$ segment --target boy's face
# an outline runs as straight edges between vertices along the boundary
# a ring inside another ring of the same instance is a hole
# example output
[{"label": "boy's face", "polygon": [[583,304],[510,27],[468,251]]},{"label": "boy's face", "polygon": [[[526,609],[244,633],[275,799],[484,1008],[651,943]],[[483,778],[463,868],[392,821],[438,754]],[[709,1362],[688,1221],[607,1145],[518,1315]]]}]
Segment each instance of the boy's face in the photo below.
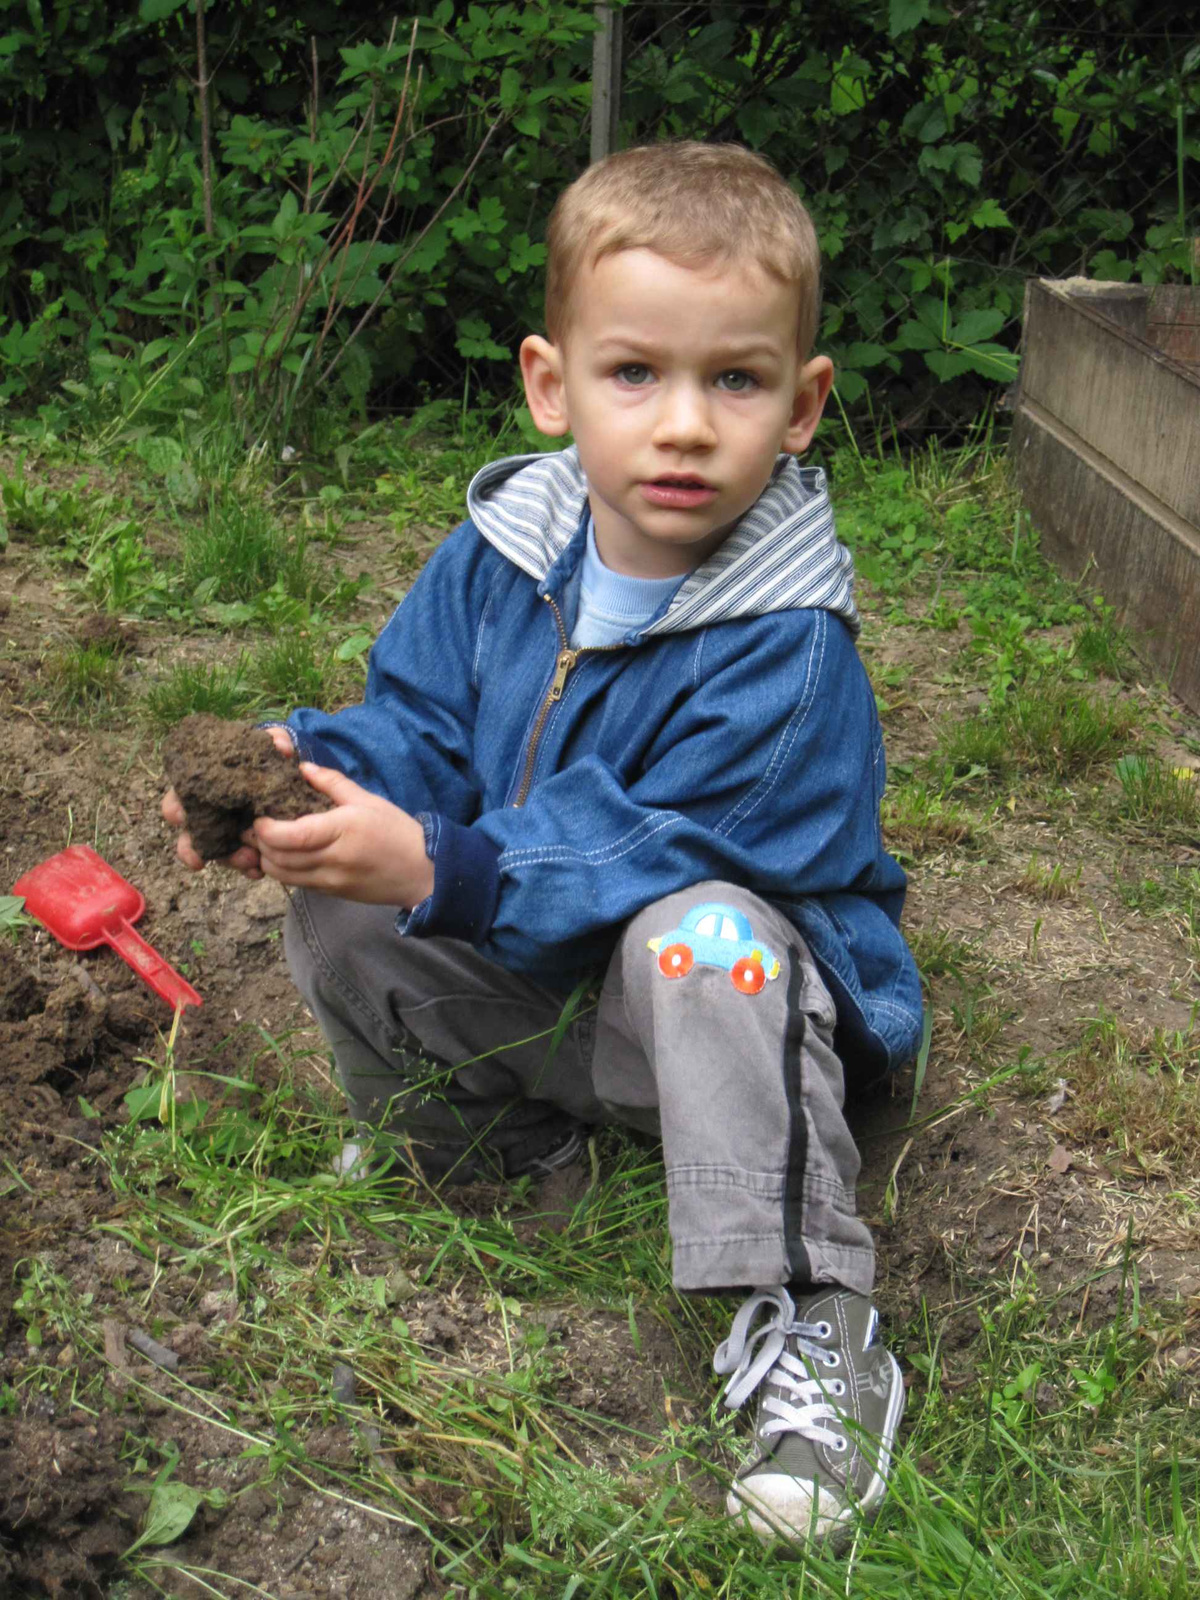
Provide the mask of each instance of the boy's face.
[{"label": "boy's face", "polygon": [[779,451],[800,453],[812,438],[832,381],[832,365],[822,356],[801,365],[796,351],[797,293],[750,262],[705,271],[681,267],[645,248],[605,255],[573,288],[571,324],[560,346],[532,336],[521,347],[522,371],[533,420],[547,435],[573,433],[588,482],[598,550],[608,568],[632,576],[661,577],[692,571],[713,553],[767,485]]}]

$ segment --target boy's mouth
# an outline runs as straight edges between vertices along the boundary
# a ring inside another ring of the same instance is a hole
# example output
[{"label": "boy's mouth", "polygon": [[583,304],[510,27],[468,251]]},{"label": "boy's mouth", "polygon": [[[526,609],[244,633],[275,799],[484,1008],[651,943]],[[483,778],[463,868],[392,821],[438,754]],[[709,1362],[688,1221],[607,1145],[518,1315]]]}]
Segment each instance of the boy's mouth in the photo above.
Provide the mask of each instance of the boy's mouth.
[{"label": "boy's mouth", "polygon": [[650,481],[643,481],[640,487],[644,498],[653,505],[670,509],[691,509],[706,504],[715,496],[716,490],[697,475],[687,474],[667,474]]}]

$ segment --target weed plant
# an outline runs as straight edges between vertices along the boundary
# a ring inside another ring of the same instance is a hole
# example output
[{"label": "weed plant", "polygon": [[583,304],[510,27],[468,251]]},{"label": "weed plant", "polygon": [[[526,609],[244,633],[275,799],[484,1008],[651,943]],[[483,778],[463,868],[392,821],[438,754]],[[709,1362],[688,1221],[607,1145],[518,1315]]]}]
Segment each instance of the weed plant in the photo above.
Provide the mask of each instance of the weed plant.
[{"label": "weed plant", "polygon": [[1166,916],[1174,922],[1181,936],[1189,940],[1200,940],[1200,868],[1175,867],[1162,878],[1117,879],[1115,886],[1124,905],[1146,916]]},{"label": "weed plant", "polygon": [[1083,870],[1078,866],[1073,873],[1065,872],[1062,862],[1056,862],[1052,868],[1044,866],[1034,854],[1022,875],[1017,881],[1015,887],[1023,893],[1043,903],[1054,903],[1075,899]]},{"label": "weed plant", "polygon": [[30,482],[25,473],[25,457],[21,457],[13,476],[0,478],[0,523],[7,536],[23,536],[42,544],[51,544],[86,526],[88,521],[87,480],[82,479],[70,488],[57,490],[46,484]]},{"label": "weed plant", "polygon": [[[556,447],[562,442],[538,434],[525,409],[509,402],[471,407],[464,401],[438,400],[422,406],[401,426],[386,434],[370,431],[354,445],[353,458],[358,471],[372,472],[372,490],[391,511],[399,534],[415,523],[442,532],[458,524],[463,518],[467,486],[477,470],[499,456]],[[348,469],[352,453],[347,449],[346,463]]]},{"label": "weed plant", "polygon": [[1075,636],[1074,651],[1075,660],[1090,674],[1099,674],[1117,681],[1127,681],[1134,677],[1137,665],[1128,633],[1116,624],[1111,608],[1105,606],[1101,599],[1095,603],[1095,617],[1081,624]]},{"label": "weed plant", "polygon": [[920,970],[926,978],[949,975],[963,981],[965,975],[984,973],[990,970],[991,962],[978,945],[960,938],[947,929],[936,925],[917,927],[907,931],[907,940]]},{"label": "weed plant", "polygon": [[148,617],[163,614],[171,608],[173,580],[160,566],[146,544],[141,525],[129,517],[110,520],[102,514],[99,519],[93,519],[93,531],[79,556],[87,572],[82,586],[86,595],[110,614]]}]

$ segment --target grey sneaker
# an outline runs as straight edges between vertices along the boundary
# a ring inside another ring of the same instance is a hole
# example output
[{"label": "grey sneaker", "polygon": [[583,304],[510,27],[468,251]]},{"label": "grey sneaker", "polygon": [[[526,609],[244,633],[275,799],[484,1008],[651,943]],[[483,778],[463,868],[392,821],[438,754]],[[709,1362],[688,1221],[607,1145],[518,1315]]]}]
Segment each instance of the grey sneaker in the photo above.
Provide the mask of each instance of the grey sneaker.
[{"label": "grey sneaker", "polygon": [[763,1540],[778,1537],[801,1543],[835,1540],[852,1532],[859,1517],[874,1515],[884,1498],[895,1438],[906,1398],[897,1360],[877,1340],[878,1316],[866,1296],[831,1285],[794,1300],[784,1287],[757,1289],[738,1310],[729,1336],[713,1357],[717,1374],[731,1377],[723,1395],[726,1406],[737,1410],[758,1390],[754,1455],[740,1470],[727,1498],[727,1513],[744,1519]]}]

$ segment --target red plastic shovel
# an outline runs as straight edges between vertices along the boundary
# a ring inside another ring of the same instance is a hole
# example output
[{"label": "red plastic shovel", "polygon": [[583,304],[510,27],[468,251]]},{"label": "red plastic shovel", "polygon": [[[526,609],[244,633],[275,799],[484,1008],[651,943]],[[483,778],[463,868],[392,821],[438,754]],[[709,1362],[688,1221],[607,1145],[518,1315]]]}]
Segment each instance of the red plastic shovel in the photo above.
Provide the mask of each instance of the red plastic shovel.
[{"label": "red plastic shovel", "polygon": [[177,1010],[189,1004],[201,1006],[201,996],[131,926],[145,911],[145,898],[88,845],[72,845],[24,874],[13,887],[13,894],[24,897],[25,909],[70,950],[88,950],[105,943],[112,947],[156,994]]}]

